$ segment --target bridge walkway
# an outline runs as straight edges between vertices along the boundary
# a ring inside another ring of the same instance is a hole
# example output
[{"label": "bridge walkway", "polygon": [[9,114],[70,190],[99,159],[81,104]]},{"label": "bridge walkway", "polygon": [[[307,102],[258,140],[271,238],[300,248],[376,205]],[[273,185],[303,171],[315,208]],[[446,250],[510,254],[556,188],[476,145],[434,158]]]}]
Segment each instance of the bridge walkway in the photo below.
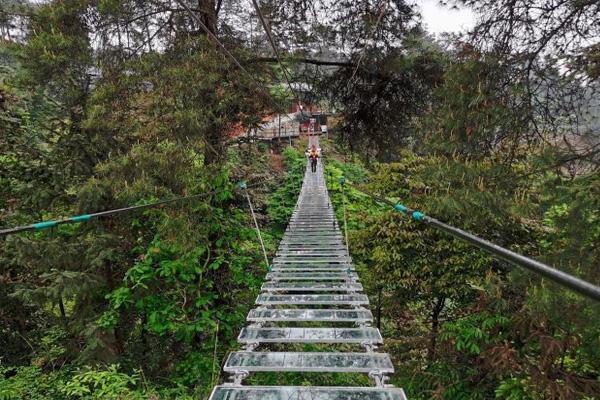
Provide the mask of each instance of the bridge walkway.
[{"label": "bridge walkway", "polygon": [[[322,165],[319,161],[317,172],[312,173],[307,165],[301,192],[294,211],[255,306],[247,316],[248,325],[239,333],[238,341],[243,347],[243,351],[231,352],[223,369],[231,375],[231,382],[215,387],[209,400],[406,400],[403,390],[386,384],[387,377],[395,371],[388,354],[376,351],[383,341],[380,331],[372,326],[373,316],[367,307],[369,303],[343,241],[343,236],[335,218],[325,183]],[[359,373],[368,375],[373,386],[360,387],[318,386],[262,386],[244,385],[244,380],[250,375],[264,372],[331,373]],[[326,352],[298,351],[299,344],[325,344],[336,350]]]}]

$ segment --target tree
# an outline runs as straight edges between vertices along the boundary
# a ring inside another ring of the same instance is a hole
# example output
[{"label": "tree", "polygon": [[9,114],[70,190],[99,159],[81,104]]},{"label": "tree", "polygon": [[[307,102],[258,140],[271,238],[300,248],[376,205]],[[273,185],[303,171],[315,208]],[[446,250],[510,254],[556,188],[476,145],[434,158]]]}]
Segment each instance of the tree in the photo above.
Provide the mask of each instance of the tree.
[{"label": "tree", "polygon": [[441,84],[433,90],[430,100],[430,108],[415,124],[415,147],[419,152],[429,154],[442,153],[449,157],[459,155],[465,159],[481,160],[493,156],[495,161],[509,164],[521,161],[527,153],[527,149],[538,147],[540,143],[531,137],[528,115],[531,107],[522,101],[524,89],[515,84],[505,85],[506,81],[513,71],[510,67],[503,66],[494,55],[478,53],[468,46],[464,46],[453,60],[449,60],[444,66],[444,72],[440,79]]},{"label": "tree", "polygon": [[404,41],[405,49],[390,50],[387,54],[375,49],[366,53],[367,63],[354,69],[340,69],[330,77],[324,79],[320,87],[335,107],[341,109],[342,122],[339,126],[340,138],[352,151],[360,152],[369,160],[390,161],[396,159],[400,148],[411,145],[416,138],[412,123],[431,105],[433,88],[438,85],[442,77],[443,55],[423,37],[417,37]]},{"label": "tree", "polygon": [[600,34],[600,6],[597,1],[563,1],[547,0],[525,1],[504,0],[500,1],[459,1],[472,7],[484,17],[471,32],[469,41],[480,51],[492,54],[512,71],[499,83],[504,86],[520,87],[524,89],[519,103],[515,103],[514,113],[522,113],[524,104],[531,107],[526,115],[532,127],[531,135],[542,136],[571,154],[564,159],[580,158],[597,163],[600,150],[595,140],[590,142],[584,139],[590,132],[590,125],[581,123],[584,119],[597,118],[593,98],[597,96],[598,86],[595,82],[593,54]]},{"label": "tree", "polygon": [[[258,248],[247,216],[239,211],[240,201],[231,191],[231,181],[247,180],[261,162],[260,176],[270,173],[258,153],[243,159],[247,165],[230,164],[229,131],[256,126],[268,110],[266,94],[258,89],[253,79],[262,80],[265,71],[260,64],[247,66],[254,78],[247,76],[196,26],[186,10],[170,2],[58,1],[42,5],[32,15],[26,44],[14,46],[20,63],[9,57],[7,80],[0,88],[1,139],[1,202],[11,206],[2,216],[2,227],[114,208],[165,198],[209,191],[221,192],[203,200],[170,209],[127,215],[2,239],[0,295],[3,344],[9,344],[12,350],[2,354],[11,374],[21,377],[20,364],[36,363],[45,371],[39,379],[55,374],[70,375],[75,365],[121,362],[123,374],[142,364],[147,378],[160,377],[203,393],[214,383],[216,358],[221,356],[234,335],[250,302],[239,298],[250,295],[257,285],[252,268]],[[205,2],[212,9],[212,25],[219,34],[218,2]],[[232,50],[243,61],[247,53],[238,42]],[[90,390],[73,383],[68,390]],[[55,349],[46,357],[45,348]]]}]

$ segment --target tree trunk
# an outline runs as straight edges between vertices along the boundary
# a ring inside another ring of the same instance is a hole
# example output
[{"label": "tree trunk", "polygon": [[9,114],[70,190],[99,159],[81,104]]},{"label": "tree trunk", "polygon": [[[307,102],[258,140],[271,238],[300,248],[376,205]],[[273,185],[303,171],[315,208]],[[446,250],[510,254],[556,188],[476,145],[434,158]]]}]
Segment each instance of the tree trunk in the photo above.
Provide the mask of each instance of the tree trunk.
[{"label": "tree trunk", "polygon": [[146,36],[146,38],[148,46],[148,50],[149,52],[153,52],[152,43],[152,36],[150,32],[149,23],[150,25],[150,20],[148,19],[146,19],[144,24],[144,28]]},{"label": "tree trunk", "polygon": [[[219,165],[224,161],[226,153],[226,149],[224,137],[224,133],[222,127],[217,125],[212,127],[209,130],[205,138],[204,164],[205,166],[214,165]],[[217,19],[219,5],[217,5],[217,0],[198,0],[198,6],[199,14],[198,16],[201,21],[212,34],[216,35],[217,31]],[[201,29],[200,29],[200,34],[205,32]]]},{"label": "tree trunk", "polygon": [[211,33],[216,34],[217,26],[217,8],[215,0],[198,0],[198,5],[200,12],[199,16],[201,21],[207,28]]},{"label": "tree trunk", "polygon": [[205,137],[204,162],[204,166],[218,166],[224,162],[226,154],[226,147],[223,129],[217,126],[213,126],[208,131]]},{"label": "tree trunk", "polygon": [[431,329],[430,342],[428,350],[428,358],[430,362],[435,361],[436,355],[436,351],[437,339],[439,332],[439,317],[444,307],[445,303],[445,297],[439,297],[432,311],[431,318],[432,318],[431,323],[432,324]]},{"label": "tree trunk", "polygon": [[65,327],[67,326],[67,318],[64,304],[62,296],[62,294],[59,294],[58,297],[58,303],[62,320]]}]

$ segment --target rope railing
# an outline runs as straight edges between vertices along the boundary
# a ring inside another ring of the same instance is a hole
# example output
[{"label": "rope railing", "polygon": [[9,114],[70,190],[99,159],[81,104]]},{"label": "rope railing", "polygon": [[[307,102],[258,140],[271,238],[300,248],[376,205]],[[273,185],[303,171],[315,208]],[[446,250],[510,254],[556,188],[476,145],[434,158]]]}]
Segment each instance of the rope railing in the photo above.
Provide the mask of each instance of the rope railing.
[{"label": "rope railing", "polygon": [[350,252],[349,247],[348,235],[347,222],[346,200],[345,189],[345,179],[346,178],[342,177],[340,178],[340,182],[342,189],[342,194],[343,214],[343,218],[344,236],[345,240],[346,250],[348,253]]},{"label": "rope railing", "polygon": [[493,255],[498,258],[524,268],[549,279],[565,287],[593,300],[600,301],[600,287],[589,282],[533,259],[509,250],[477,236],[468,232],[444,223],[419,211],[410,208],[402,204],[393,202],[381,196],[372,193],[349,183],[343,176],[340,180],[341,186],[347,185],[379,202],[390,206],[395,210],[403,214],[408,215],[414,220],[421,222],[439,229],[457,238],[473,245]]},{"label": "rope railing", "polygon": [[269,263],[268,257],[260,229],[254,210],[253,204],[252,204],[248,189],[248,185],[244,182],[241,182],[239,186],[244,191],[255,227],[264,258],[266,267],[268,268],[270,264]]},{"label": "rope railing", "polygon": [[86,222],[92,219],[102,217],[143,209],[156,207],[167,204],[195,199],[203,198],[223,193],[227,191],[240,191],[263,184],[266,180],[248,185],[244,184],[244,188],[240,187],[228,189],[224,189],[212,191],[191,195],[162,200],[154,202],[120,208],[93,213],[79,215],[57,220],[50,220],[38,222],[23,226],[11,227],[13,228],[0,229],[0,237],[22,232],[42,230],[60,225],[73,223]]}]

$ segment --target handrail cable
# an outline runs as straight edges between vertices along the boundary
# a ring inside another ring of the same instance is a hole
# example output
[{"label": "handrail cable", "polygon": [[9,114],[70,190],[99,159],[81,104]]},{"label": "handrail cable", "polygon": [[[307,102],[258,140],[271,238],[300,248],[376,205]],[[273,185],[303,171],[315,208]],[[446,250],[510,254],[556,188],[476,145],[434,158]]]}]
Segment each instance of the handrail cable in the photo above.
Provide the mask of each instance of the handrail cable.
[{"label": "handrail cable", "polygon": [[205,32],[211,39],[215,41],[243,72],[247,74],[256,85],[263,88],[263,85],[256,80],[253,76],[237,59],[226,47],[206,25],[202,21],[191,9],[183,0],[176,0],[188,13],[194,20]]},{"label": "handrail cable", "polygon": [[227,48],[218,38],[202,21],[183,0],[176,0],[186,11],[192,18],[212,40],[214,40],[233,61],[237,67],[241,69],[252,81],[269,99],[271,103],[276,107],[273,108],[278,109],[279,105],[272,99],[269,90],[252,75],[231,52]]},{"label": "handrail cable", "polygon": [[253,4],[258,16],[265,31],[278,63],[282,69],[286,81],[290,89],[295,95],[298,102],[299,106],[302,110],[300,102],[300,97],[298,93],[291,84],[291,80],[287,68],[283,64],[271,30],[269,25],[264,16],[261,10],[257,0],[252,0]]},{"label": "handrail cable", "polygon": [[241,182],[239,186],[243,189],[248,202],[251,213],[255,226],[257,233],[258,238],[260,243],[267,268],[269,267],[269,263],[267,254],[262,237],[260,229],[254,210],[249,193],[247,184],[245,182]]},{"label": "handrail cable", "polygon": [[377,201],[388,205],[392,207],[397,211],[403,214],[410,214],[413,220],[422,222],[440,229],[453,236],[486,251],[499,258],[529,270],[553,281],[584,296],[600,302],[600,287],[582,279],[530,258],[514,252],[460,229],[444,223],[434,218],[412,209],[399,203],[395,203],[387,199],[360,188],[345,181],[340,180],[342,185],[347,184],[356,190],[365,194]]},{"label": "handrail cable", "polygon": [[[388,2],[385,2],[382,6],[381,10],[372,31],[371,32],[368,39],[370,42],[374,36],[377,30],[377,28],[383,18],[384,12],[387,8]],[[365,55],[366,49],[368,44],[366,43],[362,50],[356,65],[350,78],[348,82],[350,83],[354,78],[356,74]]]},{"label": "handrail cable", "polygon": [[345,178],[342,176],[340,179],[341,190],[342,194],[343,212],[344,234],[345,238],[346,250],[349,254],[349,243],[348,238],[347,221],[346,200],[345,187],[344,182],[345,184]]},{"label": "handrail cable", "polygon": [[[88,221],[93,218],[97,218],[146,208],[151,208],[166,204],[194,199],[207,197],[213,195],[223,193],[229,190],[236,191],[243,190],[240,188],[234,188],[232,189],[224,189],[211,191],[187,196],[172,198],[144,204],[132,206],[92,213],[79,215],[59,220],[49,220],[35,223],[28,225],[4,229],[0,230],[0,237],[21,232],[39,230],[50,228],[58,225],[83,222]],[[267,179],[247,186],[248,188],[258,186],[270,179]]]}]

